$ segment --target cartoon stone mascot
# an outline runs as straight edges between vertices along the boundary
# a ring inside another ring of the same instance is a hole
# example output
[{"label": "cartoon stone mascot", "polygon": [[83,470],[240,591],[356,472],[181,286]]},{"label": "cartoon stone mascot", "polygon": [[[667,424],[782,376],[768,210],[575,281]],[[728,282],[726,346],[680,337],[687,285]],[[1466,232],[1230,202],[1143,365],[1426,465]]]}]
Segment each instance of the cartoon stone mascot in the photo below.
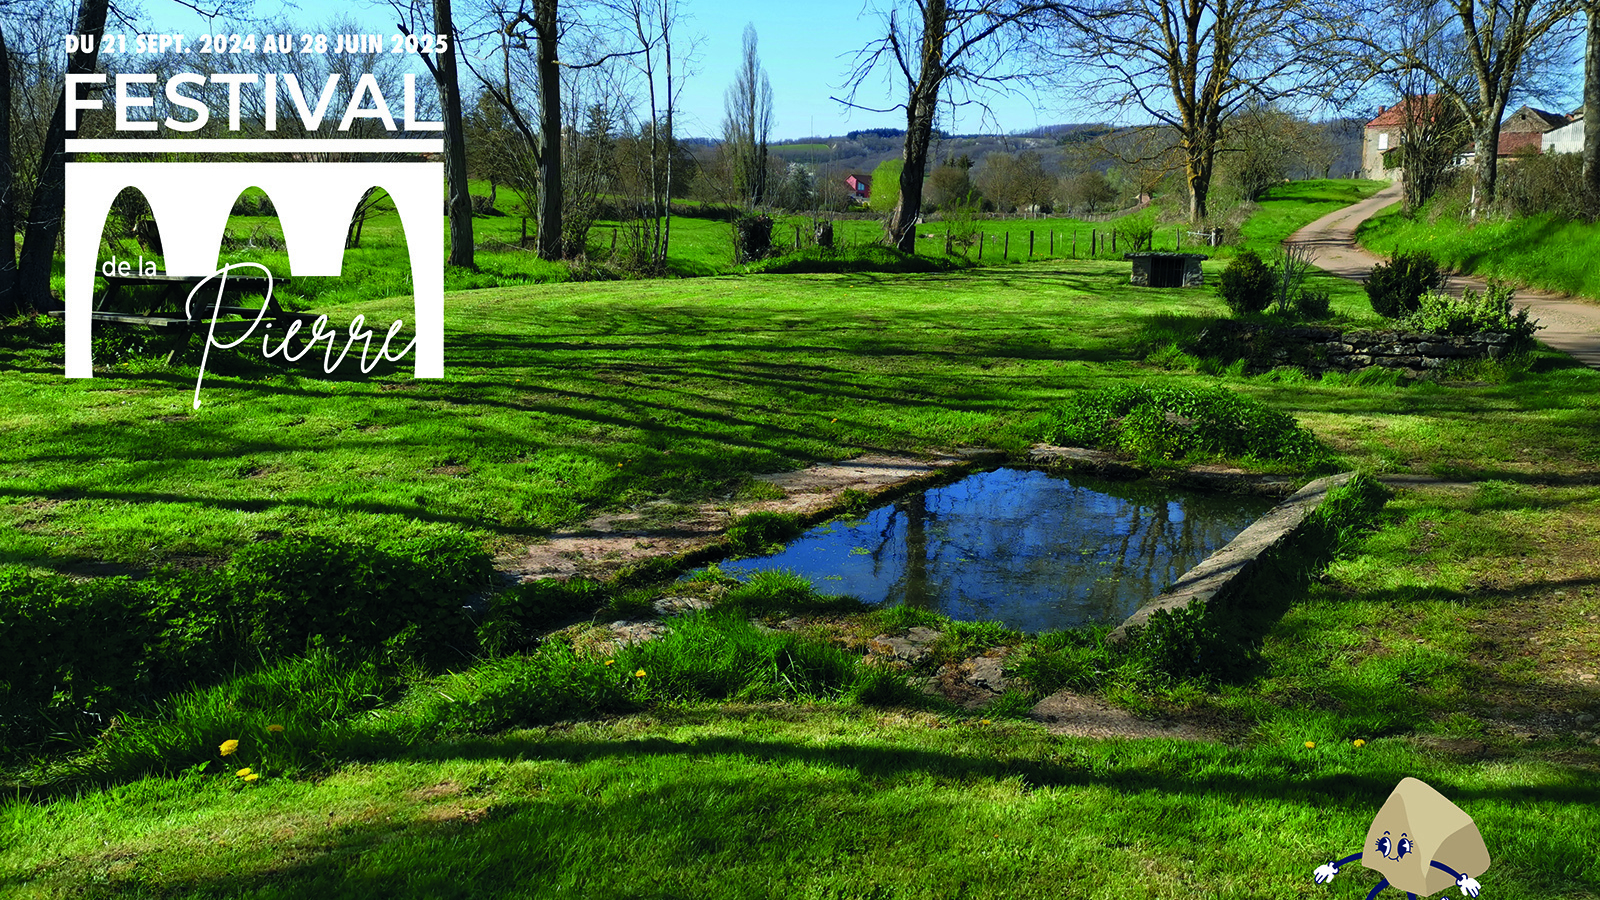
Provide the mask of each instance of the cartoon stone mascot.
[{"label": "cartoon stone mascot", "polygon": [[1315,869],[1314,880],[1319,884],[1331,881],[1343,865],[1359,859],[1364,867],[1378,871],[1383,877],[1366,898],[1372,900],[1389,885],[1406,892],[1410,900],[1456,885],[1466,897],[1477,898],[1480,892],[1479,882],[1467,873],[1484,874],[1490,863],[1489,853],[1472,819],[1442,795],[1418,779],[1408,777],[1402,780],[1379,810],[1367,832],[1365,850]]}]

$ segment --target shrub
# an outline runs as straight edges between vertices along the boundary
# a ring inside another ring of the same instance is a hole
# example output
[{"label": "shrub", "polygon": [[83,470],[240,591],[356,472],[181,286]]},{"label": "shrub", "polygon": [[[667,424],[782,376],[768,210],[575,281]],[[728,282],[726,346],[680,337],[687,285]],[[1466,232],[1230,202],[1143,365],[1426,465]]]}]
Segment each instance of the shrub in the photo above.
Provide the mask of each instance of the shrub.
[{"label": "shrub", "polygon": [[736,263],[745,263],[763,259],[771,254],[771,235],[774,223],[768,215],[743,215],[733,221],[734,259]]},{"label": "shrub", "polygon": [[1526,347],[1531,341],[1534,331],[1541,327],[1529,321],[1529,310],[1526,306],[1513,311],[1514,290],[1502,283],[1491,281],[1483,294],[1466,288],[1459,299],[1433,290],[1421,296],[1417,309],[1402,320],[1401,326],[1410,330],[1442,334],[1461,335],[1485,332],[1500,332],[1512,335],[1513,348]]},{"label": "shrub", "polygon": [[1374,311],[1386,318],[1400,318],[1416,310],[1423,294],[1439,286],[1443,279],[1437,263],[1427,251],[1411,254],[1398,254],[1388,263],[1375,266],[1364,286]]},{"label": "shrub", "polygon": [[1241,251],[1218,277],[1218,291],[1224,302],[1235,315],[1262,312],[1272,300],[1276,282],[1274,271],[1253,251]]},{"label": "shrub", "polygon": [[228,567],[249,590],[245,598],[249,643],[266,658],[293,655],[314,647],[365,649],[379,647],[414,626],[405,649],[423,656],[437,658],[476,650],[476,638],[464,602],[487,585],[492,570],[488,555],[473,541],[460,535],[431,535],[373,548],[330,538],[287,538],[241,550]]},{"label": "shrub", "polygon": [[1298,292],[1294,300],[1294,312],[1297,317],[1304,319],[1323,319],[1329,317],[1331,310],[1331,295],[1326,289],[1305,288]]},{"label": "shrub", "polygon": [[1148,458],[1174,460],[1190,457],[1246,457],[1319,465],[1328,459],[1328,451],[1290,416],[1222,388],[1157,388],[1125,386],[1081,393],[1046,415],[1040,432],[1043,440],[1059,444],[1120,450]]},{"label": "shrub", "polygon": [[1496,198],[1498,207],[1513,218],[1552,213],[1558,219],[1594,221],[1600,215],[1600,198],[1587,189],[1582,174],[1582,154],[1564,154],[1534,154],[1518,159],[1516,165],[1505,167]]},{"label": "shrub", "polygon": [[603,589],[598,582],[581,578],[567,580],[545,579],[520,583],[491,597],[487,614],[478,628],[479,643],[487,653],[499,655],[530,646],[545,632],[573,619],[590,614],[603,600]]}]

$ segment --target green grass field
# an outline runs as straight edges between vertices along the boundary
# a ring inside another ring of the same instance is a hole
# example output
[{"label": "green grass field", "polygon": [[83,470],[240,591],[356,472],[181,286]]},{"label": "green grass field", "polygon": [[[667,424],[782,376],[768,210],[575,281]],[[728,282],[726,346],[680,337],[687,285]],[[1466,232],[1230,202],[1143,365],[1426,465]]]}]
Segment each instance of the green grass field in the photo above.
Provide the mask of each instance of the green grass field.
[{"label": "green grass field", "polygon": [[[1365,897],[1377,874],[1351,865],[1329,886],[1311,882],[1316,866],[1360,850],[1371,817],[1402,776],[1423,778],[1474,817],[1495,861],[1479,878],[1487,897],[1600,899],[1597,727],[1578,718],[1600,712],[1600,375],[1548,351],[1484,377],[1441,384],[1204,369],[1163,349],[1225,312],[1212,290],[1132,289],[1124,261],[1052,259],[993,266],[928,274],[729,275],[644,281],[502,285],[446,295],[446,379],[413,381],[405,364],[334,376],[216,351],[195,412],[193,359],[165,369],[130,345],[100,344],[94,380],[64,380],[59,327],[19,321],[0,328],[0,563],[88,575],[214,565],[248,544],[281,536],[336,536],[369,543],[417,532],[465,532],[492,550],[509,549],[599,512],[702,501],[752,491],[751,476],[879,450],[1026,449],[1042,412],[1080,391],[1122,384],[1223,386],[1295,416],[1353,469],[1469,482],[1404,490],[1292,601],[1249,677],[1220,685],[1104,668],[1092,635],[1015,638],[1033,667],[1123,710],[1220,728],[1226,742],[1056,737],[1023,718],[1025,692],[972,712],[913,700],[832,644],[926,620],[982,648],[988,631],[890,611],[817,615],[791,639],[749,627],[747,613],[773,624],[790,612],[752,607],[678,623],[680,637],[623,651],[601,647],[581,624],[530,656],[465,662],[444,671],[303,659],[273,663],[135,710],[102,733],[59,733],[47,751],[0,753],[0,896],[26,898],[400,897],[1221,898]],[[1246,232],[1265,242],[1321,215],[1332,187],[1285,191]],[[410,315],[407,299],[330,294],[322,305],[341,329],[358,312],[376,323]],[[620,690],[602,718],[548,706],[550,695],[583,684]],[[1374,322],[1359,285],[1329,282],[1337,322]],[[668,588],[612,596],[600,615],[622,619]],[[707,582],[672,592],[740,590]]]},{"label": "green grass field", "polygon": [[[918,228],[917,256],[969,265],[1003,265],[1047,259],[1119,259],[1129,250],[1127,231],[1138,226],[1153,228],[1151,246],[1156,250],[1193,249],[1221,258],[1231,257],[1234,247],[1207,247],[1181,223],[1162,223],[1154,209],[1111,222],[1090,222],[1066,217],[976,219],[982,241],[946,252],[947,225],[936,216]],[[267,266],[279,280],[277,296],[293,308],[316,309],[409,293],[410,277],[407,247],[397,211],[384,199],[362,228],[361,246],[347,250],[341,276],[290,278],[289,259],[281,248],[282,232],[276,216],[232,216],[227,227],[229,241],[219,262],[254,262]],[[446,291],[560,282],[574,278],[572,267],[542,260],[524,246],[524,237],[536,228],[519,214],[526,208],[515,192],[502,186],[497,193],[497,208],[506,215],[479,215],[473,219],[476,272],[452,267],[446,270]],[[1369,195],[1380,187],[1378,182],[1323,180],[1274,187],[1244,230],[1244,246],[1265,253],[1293,231],[1323,214]],[[672,276],[699,276],[740,273],[746,269],[734,263],[730,224],[708,213],[673,217],[668,264]],[[883,241],[882,218],[858,214],[834,220],[836,240],[844,255]],[[776,253],[787,254],[812,247],[813,218],[805,215],[777,215],[771,239]],[[626,229],[620,222],[600,220],[589,234],[592,257],[599,262],[610,258],[614,247],[626,248]],[[154,260],[161,266],[161,257],[109,232],[103,255]],[[473,183],[474,195],[488,197],[488,183]],[[254,202],[260,193],[252,188],[244,195]],[[58,264],[55,288],[63,287]],[[700,204],[687,204],[683,208],[700,211]]]},{"label": "green grass field", "polygon": [[1452,216],[1405,218],[1397,204],[1365,223],[1358,232],[1358,241],[1368,249],[1386,256],[1401,252],[1428,251],[1445,267],[1461,273],[1503,280],[1515,284],[1600,300],[1600,273],[1591,262],[1600,256],[1600,225],[1563,220],[1548,214],[1515,219],[1499,219],[1472,225]]}]

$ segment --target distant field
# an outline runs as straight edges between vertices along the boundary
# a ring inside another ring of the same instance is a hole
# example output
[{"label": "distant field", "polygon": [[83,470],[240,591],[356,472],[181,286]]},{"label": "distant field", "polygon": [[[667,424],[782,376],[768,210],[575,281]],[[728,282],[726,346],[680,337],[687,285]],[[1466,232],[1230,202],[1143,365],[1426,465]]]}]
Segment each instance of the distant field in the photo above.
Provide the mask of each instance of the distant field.
[{"label": "distant field", "polygon": [[[1119,259],[1130,249],[1128,232],[1153,226],[1152,246],[1159,251],[1202,247],[1201,252],[1226,259],[1235,248],[1203,246],[1185,223],[1159,222],[1156,209],[1108,221],[1088,221],[1070,217],[978,219],[974,224],[982,239],[964,248],[958,243],[946,250],[950,224],[934,213],[918,228],[917,255],[988,266],[1044,259]],[[220,262],[258,262],[288,282],[278,286],[277,296],[292,306],[309,309],[410,294],[410,269],[403,228],[392,204],[384,200],[362,228],[360,246],[346,250],[343,275],[335,277],[292,277],[276,216],[232,216]],[[495,193],[497,214],[473,218],[476,271],[447,268],[446,292],[572,280],[574,269],[563,263],[540,260],[524,241],[534,232],[534,220],[522,216],[527,207],[515,192],[503,186]],[[1275,187],[1243,230],[1246,246],[1264,253],[1311,219],[1376,192],[1379,182],[1318,180]],[[681,215],[671,218],[668,271],[676,277],[742,273],[744,268],[734,263],[730,225],[709,211],[707,216]],[[882,218],[776,215],[772,243],[779,254],[812,245],[816,222],[833,220],[836,243],[844,247],[882,242]],[[612,220],[598,220],[590,232],[590,261],[601,262],[627,247],[629,226]],[[105,254],[152,259],[164,270],[162,258],[124,238]],[[489,196],[488,182],[474,182],[474,195]],[[253,201],[260,192],[250,188],[244,195]],[[62,285],[58,260],[56,288]],[[697,212],[701,204],[684,204]]]}]

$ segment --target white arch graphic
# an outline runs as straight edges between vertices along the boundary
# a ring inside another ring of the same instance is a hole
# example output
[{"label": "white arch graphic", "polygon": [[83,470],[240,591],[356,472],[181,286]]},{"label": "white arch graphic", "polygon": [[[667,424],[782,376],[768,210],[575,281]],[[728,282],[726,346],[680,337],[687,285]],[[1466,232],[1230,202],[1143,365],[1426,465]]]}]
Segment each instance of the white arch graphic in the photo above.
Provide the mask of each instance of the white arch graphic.
[{"label": "white arch graphic", "polygon": [[443,378],[443,162],[336,163],[149,162],[143,163],[70,163],[66,165],[65,300],[66,377],[92,378],[91,339],[92,295],[100,237],[112,200],[126,187],[138,188],[148,200],[162,238],[168,274],[206,276],[216,272],[222,237],[233,202],[246,187],[260,187],[272,198],[284,232],[293,276],[321,276],[341,274],[346,230],[357,202],[369,186],[383,187],[397,204],[407,240],[413,285],[416,338],[414,373],[417,378]]}]

